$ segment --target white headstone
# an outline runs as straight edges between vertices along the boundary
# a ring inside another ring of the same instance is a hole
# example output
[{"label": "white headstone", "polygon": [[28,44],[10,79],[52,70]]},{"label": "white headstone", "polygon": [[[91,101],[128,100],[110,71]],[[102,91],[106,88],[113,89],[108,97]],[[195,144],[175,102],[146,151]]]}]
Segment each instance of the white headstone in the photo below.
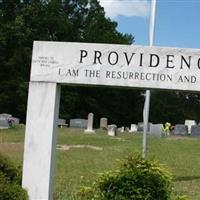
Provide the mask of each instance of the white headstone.
[{"label": "white headstone", "polygon": [[113,124],[114,125],[108,125],[108,135],[111,136],[116,136],[117,128],[117,126]]},{"label": "white headstone", "polygon": [[196,121],[194,120],[185,120],[185,125],[188,126],[188,134],[191,134],[191,127],[194,125],[196,125]]},{"label": "white headstone", "polygon": [[120,133],[124,133],[125,129],[125,127],[123,125],[120,129],[119,127],[118,130]]},{"label": "white headstone", "polygon": [[139,127],[135,124],[131,124],[131,126],[129,132],[132,133],[137,132],[138,128]]},{"label": "white headstone", "polygon": [[96,132],[93,130],[93,126],[94,114],[93,113],[89,113],[88,116],[88,120],[87,129],[83,131],[86,133],[92,133]]}]

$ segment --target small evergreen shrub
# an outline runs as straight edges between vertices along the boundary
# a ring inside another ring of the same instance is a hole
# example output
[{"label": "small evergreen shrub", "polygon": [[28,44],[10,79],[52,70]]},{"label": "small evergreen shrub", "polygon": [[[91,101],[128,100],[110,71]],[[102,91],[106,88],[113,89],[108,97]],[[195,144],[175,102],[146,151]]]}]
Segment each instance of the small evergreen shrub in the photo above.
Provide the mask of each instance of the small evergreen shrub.
[{"label": "small evergreen shrub", "polygon": [[118,170],[114,171],[106,172],[100,175],[98,179],[94,182],[93,187],[89,188],[82,188],[79,194],[82,199],[107,200],[169,200],[171,196],[172,188],[172,178],[168,171],[167,171],[159,164],[152,160],[152,161],[142,159],[141,156],[130,156],[121,162],[121,166]]},{"label": "small evergreen shrub", "polygon": [[26,191],[21,187],[21,173],[20,169],[14,166],[10,161],[0,154],[0,200],[24,200],[28,199]]}]

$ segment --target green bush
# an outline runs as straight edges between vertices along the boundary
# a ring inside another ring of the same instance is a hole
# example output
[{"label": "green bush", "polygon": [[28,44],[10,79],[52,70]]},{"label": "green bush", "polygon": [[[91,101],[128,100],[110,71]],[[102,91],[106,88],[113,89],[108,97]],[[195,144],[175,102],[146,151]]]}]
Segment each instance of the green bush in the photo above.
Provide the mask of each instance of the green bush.
[{"label": "green bush", "polygon": [[28,199],[26,191],[21,187],[21,173],[20,169],[14,166],[10,161],[0,154],[0,200],[24,200]]},{"label": "green bush", "polygon": [[130,156],[123,160],[119,169],[115,171],[112,171],[101,174],[98,179],[94,182],[93,187],[89,188],[82,188],[79,194],[84,199],[112,200],[169,200],[171,196],[172,188],[172,178],[168,171],[167,171],[159,164],[152,160],[152,161],[142,159],[139,155],[135,156]]}]

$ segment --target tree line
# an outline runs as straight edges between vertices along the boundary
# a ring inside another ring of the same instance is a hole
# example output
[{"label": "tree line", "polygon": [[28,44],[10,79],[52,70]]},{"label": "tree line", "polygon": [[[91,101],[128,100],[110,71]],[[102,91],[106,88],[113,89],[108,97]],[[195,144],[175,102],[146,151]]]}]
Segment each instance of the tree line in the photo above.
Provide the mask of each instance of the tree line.
[{"label": "tree line", "polygon": [[[30,70],[33,40],[48,41],[60,41],[98,43],[129,44],[135,43],[133,35],[120,33],[117,29],[117,23],[106,17],[104,10],[100,5],[98,0],[53,0],[49,1],[45,0],[11,0],[13,1],[2,0],[0,3],[0,113],[9,113],[20,118],[24,123],[26,116],[26,106],[27,102],[28,86],[30,78]],[[142,117],[144,98],[143,94],[145,90],[98,87],[90,87],[62,86],[62,91],[60,107],[60,117],[67,119],[74,118],[86,118],[89,112],[93,112],[95,116],[95,124],[98,125],[100,117],[108,117],[110,123],[115,123],[118,125],[128,125],[135,122],[142,121]],[[154,90],[151,95],[150,121],[162,123],[169,121],[172,123],[180,123],[187,119],[193,119],[198,120],[200,113],[200,105],[199,94]]]}]

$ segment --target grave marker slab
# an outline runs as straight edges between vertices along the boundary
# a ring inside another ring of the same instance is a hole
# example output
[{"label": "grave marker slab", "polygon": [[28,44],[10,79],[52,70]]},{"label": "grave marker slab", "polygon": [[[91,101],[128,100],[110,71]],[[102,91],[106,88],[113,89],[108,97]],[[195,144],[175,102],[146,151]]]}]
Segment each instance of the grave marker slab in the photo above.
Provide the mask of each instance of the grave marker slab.
[{"label": "grave marker slab", "polygon": [[194,136],[200,136],[200,125],[192,125],[191,128],[191,135]]},{"label": "grave marker slab", "polygon": [[138,126],[135,124],[131,124],[131,126],[129,132],[133,133],[138,131]]},{"label": "grave marker slab", "polygon": [[194,120],[185,120],[185,125],[188,126],[188,134],[191,134],[191,127],[194,125],[196,125],[196,121]]},{"label": "grave marker slab", "polygon": [[117,126],[113,124],[112,125],[108,125],[108,135],[111,136],[116,136],[117,132]]},{"label": "grave marker slab", "polygon": [[173,130],[174,135],[187,135],[188,133],[188,127],[185,125],[181,124],[177,124],[176,126],[175,124],[174,132]]},{"label": "grave marker slab", "polygon": [[163,124],[152,124],[150,125],[150,129],[149,133],[152,135],[153,135],[157,136],[162,137],[163,133]]},{"label": "grave marker slab", "polygon": [[84,119],[70,119],[70,127],[75,128],[79,128],[83,129],[87,128],[87,126],[88,120]]},{"label": "grave marker slab", "polygon": [[105,129],[107,129],[108,123],[108,119],[104,117],[100,119],[100,128]]},{"label": "grave marker slab", "polygon": [[10,128],[9,123],[8,125],[8,120],[6,119],[2,119],[1,117],[0,122],[0,129],[6,129]]}]

